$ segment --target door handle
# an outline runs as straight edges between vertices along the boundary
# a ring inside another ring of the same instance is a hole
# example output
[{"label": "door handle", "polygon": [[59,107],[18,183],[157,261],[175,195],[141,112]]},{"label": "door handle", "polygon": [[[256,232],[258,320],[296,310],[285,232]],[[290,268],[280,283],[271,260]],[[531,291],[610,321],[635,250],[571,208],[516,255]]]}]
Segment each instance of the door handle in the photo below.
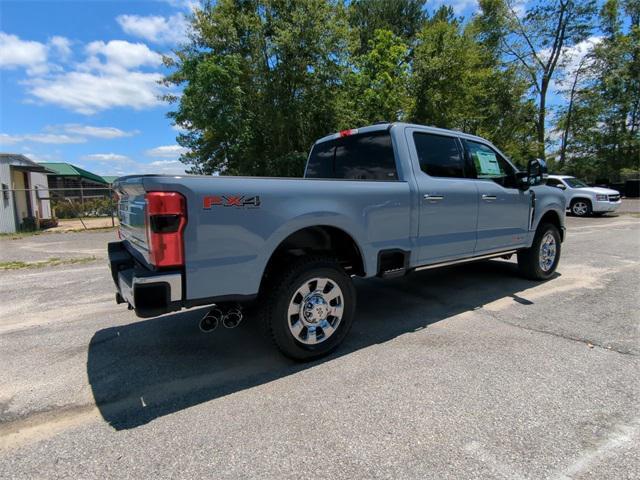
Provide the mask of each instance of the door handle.
[{"label": "door handle", "polygon": [[444,196],[442,195],[424,194],[423,197],[424,199],[429,201],[432,202],[436,202],[440,201],[444,199]]},{"label": "door handle", "polygon": [[482,197],[483,200],[488,201],[492,201],[496,200],[497,197],[495,195],[491,195],[483,194]]}]

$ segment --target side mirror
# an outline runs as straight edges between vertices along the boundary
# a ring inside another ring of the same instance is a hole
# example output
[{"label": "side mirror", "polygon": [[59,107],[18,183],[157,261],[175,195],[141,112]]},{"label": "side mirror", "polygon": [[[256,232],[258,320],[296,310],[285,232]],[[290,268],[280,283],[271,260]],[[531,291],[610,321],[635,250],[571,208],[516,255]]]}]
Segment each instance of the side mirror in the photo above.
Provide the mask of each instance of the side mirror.
[{"label": "side mirror", "polygon": [[558,183],[557,185],[554,185],[558,188],[562,190],[566,190],[567,188],[567,186],[566,185],[562,183]]},{"label": "side mirror", "polygon": [[541,185],[545,183],[548,176],[547,170],[547,166],[545,161],[541,159],[533,159],[528,162],[527,169],[527,182],[529,186]]}]

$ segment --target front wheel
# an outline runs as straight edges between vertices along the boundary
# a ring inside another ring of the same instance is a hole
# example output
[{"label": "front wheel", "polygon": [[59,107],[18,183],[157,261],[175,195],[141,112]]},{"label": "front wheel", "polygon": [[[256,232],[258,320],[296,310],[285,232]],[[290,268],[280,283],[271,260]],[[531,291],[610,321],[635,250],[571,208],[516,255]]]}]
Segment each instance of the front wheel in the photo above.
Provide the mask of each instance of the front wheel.
[{"label": "front wheel", "polygon": [[556,269],[559,262],[561,251],[561,243],[560,234],[557,227],[552,224],[543,224],[538,227],[531,247],[518,252],[518,265],[521,272],[525,277],[534,280],[547,280],[552,276]]},{"label": "front wheel", "polygon": [[335,260],[324,257],[304,257],[292,264],[272,280],[265,293],[265,314],[264,318],[266,329],[275,344],[284,355],[297,360],[308,361],[328,354],[340,345],[350,329],[355,316],[356,294],[352,280]]},{"label": "front wheel", "polygon": [[585,217],[591,215],[592,211],[592,206],[589,200],[583,199],[576,199],[570,204],[570,209],[573,215],[580,217]]}]

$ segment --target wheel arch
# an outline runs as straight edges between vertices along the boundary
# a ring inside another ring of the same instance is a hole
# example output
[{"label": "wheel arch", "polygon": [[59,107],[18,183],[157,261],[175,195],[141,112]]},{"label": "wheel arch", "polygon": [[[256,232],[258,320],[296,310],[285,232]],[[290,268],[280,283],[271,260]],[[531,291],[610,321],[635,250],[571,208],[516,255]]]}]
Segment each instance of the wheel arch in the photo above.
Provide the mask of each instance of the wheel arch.
[{"label": "wheel arch", "polygon": [[555,226],[558,230],[560,234],[562,242],[564,239],[564,232],[562,227],[562,223],[560,214],[552,209],[545,212],[541,217],[536,226],[536,231],[542,224],[549,223]]},{"label": "wheel arch", "polygon": [[271,254],[264,269],[260,284],[260,289],[264,287],[265,280],[273,270],[280,265],[300,256],[314,254],[323,254],[336,258],[348,274],[359,276],[366,276],[365,258],[362,250],[352,235],[341,228],[331,225],[313,225],[301,228],[291,233],[281,240]]},{"label": "wheel arch", "polygon": [[593,205],[593,201],[590,197],[584,196],[580,195],[582,196],[576,196],[570,199],[569,206],[570,208],[576,201],[580,200],[587,201],[592,207]]}]

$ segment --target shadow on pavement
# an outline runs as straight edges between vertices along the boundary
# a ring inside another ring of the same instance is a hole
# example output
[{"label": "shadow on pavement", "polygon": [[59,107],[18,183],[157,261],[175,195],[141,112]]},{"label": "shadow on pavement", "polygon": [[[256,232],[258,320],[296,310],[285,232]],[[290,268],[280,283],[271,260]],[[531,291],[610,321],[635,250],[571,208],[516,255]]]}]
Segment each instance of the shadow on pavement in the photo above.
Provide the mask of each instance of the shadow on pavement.
[{"label": "shadow on pavement", "polygon": [[489,261],[463,266],[415,273],[396,280],[369,279],[357,281],[358,311],[352,330],[343,344],[333,355],[315,362],[300,364],[283,357],[263,336],[257,319],[248,318],[236,329],[228,330],[221,327],[209,334],[200,333],[197,325],[207,308],[183,312],[102,330],[95,333],[89,345],[87,366],[88,376],[96,404],[105,420],[117,430],[134,428],[162,416],[245,389],[272,381],[375,344],[385,342],[405,333],[415,331],[465,311],[473,310],[498,299],[510,297],[522,305],[532,305],[531,301],[515,294],[537,284],[518,277],[515,263],[501,261]]}]

